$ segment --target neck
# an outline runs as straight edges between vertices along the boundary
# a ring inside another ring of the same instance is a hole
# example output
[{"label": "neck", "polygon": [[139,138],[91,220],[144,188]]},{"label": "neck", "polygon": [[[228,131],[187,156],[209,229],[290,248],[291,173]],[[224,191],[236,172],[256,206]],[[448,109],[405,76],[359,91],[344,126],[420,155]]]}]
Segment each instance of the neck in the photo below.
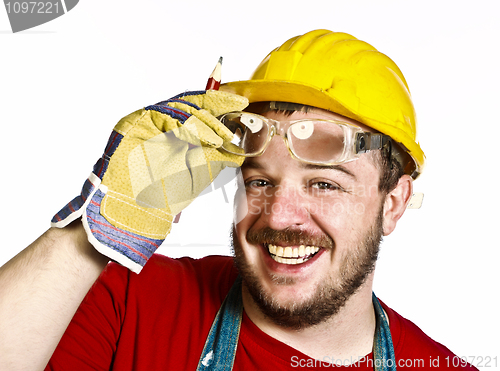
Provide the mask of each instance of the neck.
[{"label": "neck", "polygon": [[332,363],[339,360],[356,360],[365,356],[372,351],[376,322],[372,299],[372,293],[373,273],[356,293],[350,297],[343,308],[335,315],[327,319],[320,324],[299,330],[291,330],[277,325],[262,313],[244,286],[243,287],[243,303],[245,311],[248,316],[257,327],[270,336],[315,359],[322,360],[328,360]]}]

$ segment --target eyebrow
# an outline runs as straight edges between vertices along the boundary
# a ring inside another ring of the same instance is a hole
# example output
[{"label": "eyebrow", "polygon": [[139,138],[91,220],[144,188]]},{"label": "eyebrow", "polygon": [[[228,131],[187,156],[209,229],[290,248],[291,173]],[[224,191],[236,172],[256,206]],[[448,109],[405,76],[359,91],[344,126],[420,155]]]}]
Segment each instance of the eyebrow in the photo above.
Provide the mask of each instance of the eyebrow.
[{"label": "eyebrow", "polygon": [[242,169],[260,169],[260,170],[264,169],[264,166],[256,162],[255,161],[254,159],[249,157],[250,158],[246,158],[241,166]]},{"label": "eyebrow", "polygon": [[[349,176],[355,180],[357,179],[354,173],[349,170],[341,165],[322,165],[305,163],[301,162],[300,165],[303,169],[312,170],[334,170],[339,171]],[[265,169],[263,165],[257,162],[252,158],[247,158],[244,162],[241,167],[243,169],[255,169],[260,170]]]},{"label": "eyebrow", "polygon": [[320,165],[314,164],[302,163],[301,165],[304,169],[315,170],[335,170],[340,171],[348,175],[354,179],[355,180],[357,179],[356,178],[355,174],[343,166],[341,165]]}]

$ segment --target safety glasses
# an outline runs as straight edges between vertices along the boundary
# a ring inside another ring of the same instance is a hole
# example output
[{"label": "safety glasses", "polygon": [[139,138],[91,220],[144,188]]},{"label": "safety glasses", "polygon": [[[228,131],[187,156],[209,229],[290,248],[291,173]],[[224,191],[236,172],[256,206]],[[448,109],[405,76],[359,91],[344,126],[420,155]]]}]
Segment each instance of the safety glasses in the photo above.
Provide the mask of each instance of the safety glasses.
[{"label": "safety glasses", "polygon": [[[222,148],[228,152],[248,157],[260,156],[264,153],[274,135],[281,135],[292,156],[303,162],[320,165],[333,165],[340,164],[354,160],[361,154],[373,150],[387,148],[390,152],[391,144],[391,138],[384,134],[365,132],[358,127],[342,121],[317,119],[308,119],[289,121],[279,121],[267,118],[256,114],[244,112],[231,112],[218,118],[234,135],[231,144],[225,143]],[[234,144],[238,149],[232,148]]]}]

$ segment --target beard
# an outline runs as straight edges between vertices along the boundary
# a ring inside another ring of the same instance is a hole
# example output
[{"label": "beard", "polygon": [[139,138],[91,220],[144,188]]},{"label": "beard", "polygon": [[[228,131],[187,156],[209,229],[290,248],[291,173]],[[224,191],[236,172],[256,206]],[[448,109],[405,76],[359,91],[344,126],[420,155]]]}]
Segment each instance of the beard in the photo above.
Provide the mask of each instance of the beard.
[{"label": "beard", "polygon": [[[250,265],[238,240],[235,236],[236,232],[233,223],[231,237],[235,264],[242,279],[243,284],[262,313],[275,324],[283,328],[298,330],[314,326],[323,322],[335,315],[343,308],[348,300],[366,281],[368,276],[373,272],[378,256],[380,244],[383,234],[383,217],[381,209],[375,222],[365,233],[354,246],[349,247],[346,254],[341,259],[339,271],[334,275],[327,277],[320,286],[316,287],[315,291],[310,298],[302,302],[280,303],[270,294],[266,292],[259,278]],[[313,236],[306,233],[288,229],[277,231],[267,227],[258,231],[247,232],[247,240],[251,243],[271,243],[276,244],[286,242],[290,245],[312,245],[324,247],[331,249],[335,248],[333,240],[326,236]],[[292,278],[275,275],[271,277],[275,285],[290,285],[294,283]]]}]

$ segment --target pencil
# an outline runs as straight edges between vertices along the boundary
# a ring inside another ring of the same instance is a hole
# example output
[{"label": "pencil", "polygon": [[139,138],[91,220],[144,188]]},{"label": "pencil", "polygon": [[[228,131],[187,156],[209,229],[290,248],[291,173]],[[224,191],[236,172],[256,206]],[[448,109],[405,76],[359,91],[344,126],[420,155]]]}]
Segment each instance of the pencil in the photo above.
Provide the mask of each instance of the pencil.
[{"label": "pencil", "polygon": [[218,90],[220,86],[221,78],[221,67],[223,58],[221,57],[220,57],[212,73],[209,78],[206,86],[206,90]]}]

